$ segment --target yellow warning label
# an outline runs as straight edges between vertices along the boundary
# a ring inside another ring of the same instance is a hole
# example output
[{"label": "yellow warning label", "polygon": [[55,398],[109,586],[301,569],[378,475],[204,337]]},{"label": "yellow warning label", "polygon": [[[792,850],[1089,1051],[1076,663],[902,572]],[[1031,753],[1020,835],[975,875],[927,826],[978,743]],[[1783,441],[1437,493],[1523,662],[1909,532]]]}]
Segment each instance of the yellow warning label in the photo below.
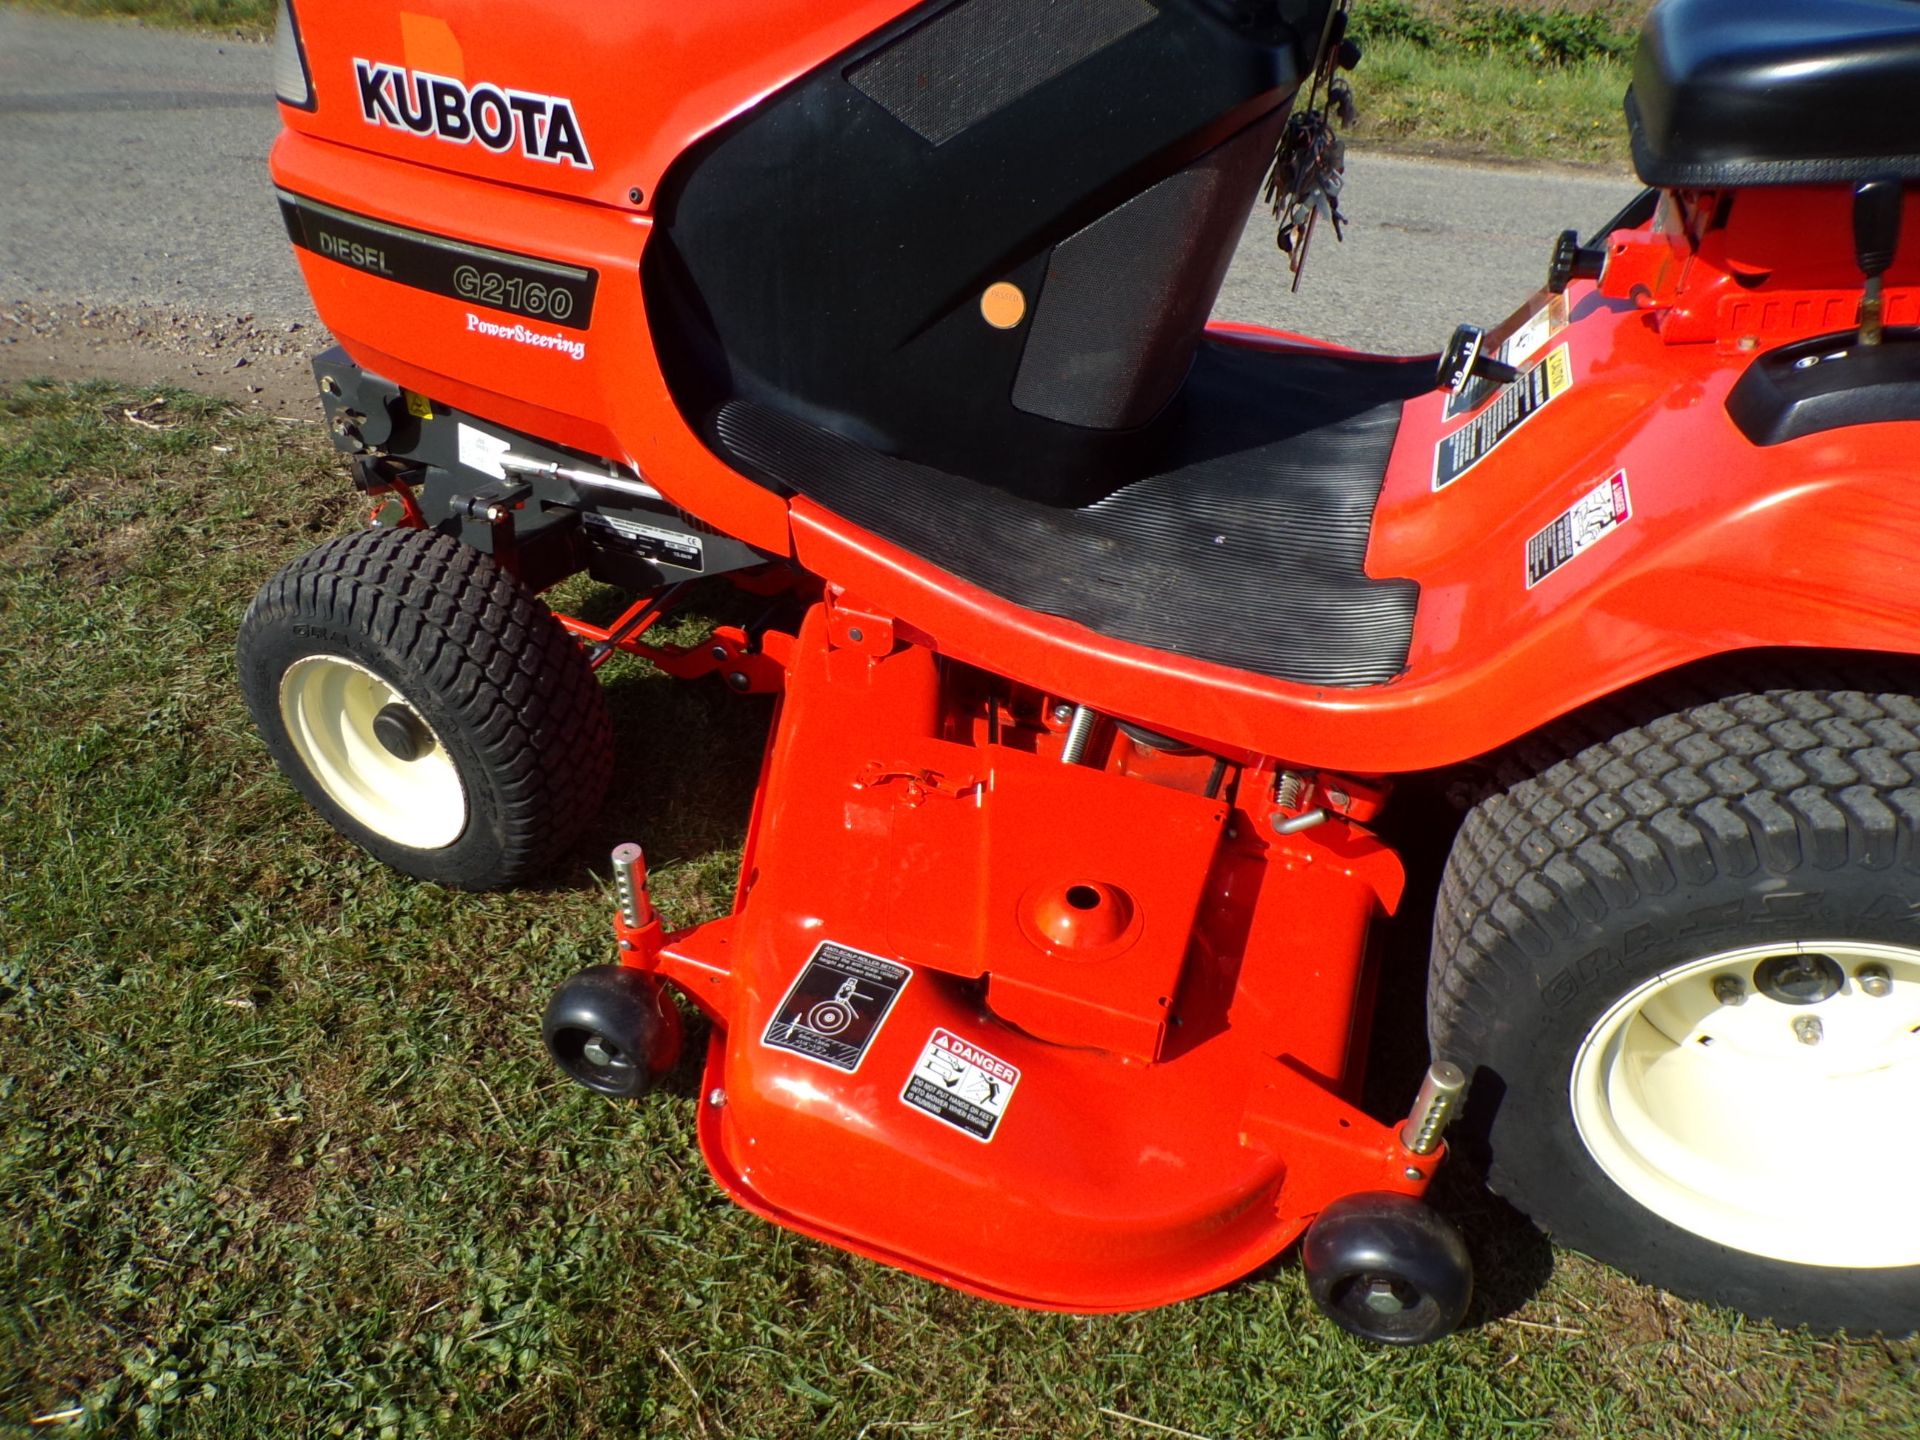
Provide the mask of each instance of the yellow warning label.
[{"label": "yellow warning label", "polygon": [[1551,353],[1546,360],[1547,382],[1550,399],[1572,387],[1572,375],[1570,355],[1567,346],[1561,346]]},{"label": "yellow warning label", "polygon": [[1542,408],[1572,388],[1573,376],[1569,347],[1563,343],[1509,384],[1479,413],[1436,445],[1432,488],[1439,491],[1460,478]]},{"label": "yellow warning label", "polygon": [[423,420],[430,420],[435,417],[430,402],[426,396],[408,390],[403,390],[406,409],[411,416]]}]

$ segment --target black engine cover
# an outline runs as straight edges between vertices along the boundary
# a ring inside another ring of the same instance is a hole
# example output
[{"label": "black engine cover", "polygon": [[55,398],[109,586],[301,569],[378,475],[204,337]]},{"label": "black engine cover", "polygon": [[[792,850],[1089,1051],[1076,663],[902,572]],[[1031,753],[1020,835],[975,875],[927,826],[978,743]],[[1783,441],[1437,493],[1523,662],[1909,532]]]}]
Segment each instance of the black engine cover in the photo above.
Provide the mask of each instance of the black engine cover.
[{"label": "black engine cover", "polygon": [[[1282,115],[1320,46],[1331,0],[964,0],[925,8],[766,100],[693,149],[667,178],[644,274],[651,322],[680,405],[696,422],[730,399],[752,400],[881,451],[1055,503],[1085,502],[1151,464],[1151,423],[1179,388],[1272,149]],[[1018,320],[1000,329],[983,315],[982,294],[997,283],[1017,287]]]}]

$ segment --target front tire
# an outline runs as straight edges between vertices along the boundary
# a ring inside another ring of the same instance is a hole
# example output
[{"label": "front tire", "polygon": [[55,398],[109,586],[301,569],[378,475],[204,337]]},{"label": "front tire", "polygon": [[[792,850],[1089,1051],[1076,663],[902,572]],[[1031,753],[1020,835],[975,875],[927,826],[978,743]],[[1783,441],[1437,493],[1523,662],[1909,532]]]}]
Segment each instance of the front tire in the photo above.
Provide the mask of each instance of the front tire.
[{"label": "front tire", "polygon": [[253,718],[280,768],[332,826],[390,866],[415,876],[466,890],[490,889],[523,881],[561,858],[599,807],[611,770],[611,731],[603,696],[581,649],[534,595],[490,559],[446,536],[418,529],[373,529],[332,540],[291,562],[258,593],[242,623],[238,643],[241,687]]},{"label": "front tire", "polygon": [[1920,1319],[1920,1150],[1907,1135],[1920,1100],[1920,702],[1905,695],[1836,690],[1770,690],[1688,705],[1597,741],[1565,727],[1500,777],[1505,786],[1469,812],[1442,879],[1430,987],[1430,1025],[1435,1054],[1478,1071],[1464,1139],[1485,1145],[1491,1185],[1564,1243],[1664,1288],[1786,1323],[1907,1333]]}]

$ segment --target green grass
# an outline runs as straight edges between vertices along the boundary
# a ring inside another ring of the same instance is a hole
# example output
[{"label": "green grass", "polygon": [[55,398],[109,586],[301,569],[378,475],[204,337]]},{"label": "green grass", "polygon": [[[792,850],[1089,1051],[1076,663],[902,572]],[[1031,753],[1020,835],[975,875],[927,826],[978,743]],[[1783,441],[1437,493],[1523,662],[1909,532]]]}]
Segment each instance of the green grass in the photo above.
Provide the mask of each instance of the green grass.
[{"label": "green grass", "polygon": [[1625,167],[1629,161],[1622,103],[1631,75],[1633,40],[1648,0],[1607,0],[1581,5],[1476,3],[1472,0],[1431,0],[1421,7],[1399,0],[1358,0],[1353,24],[1366,52],[1353,81],[1361,119],[1354,136],[1359,144],[1489,157]]},{"label": "green grass", "polygon": [[[1290,1260],[1226,1292],[1153,1314],[1095,1319],[1031,1315],[972,1300],[793,1237],[731,1208],[702,1173],[692,1137],[695,1046],[663,1095],[615,1106],[560,1082],[540,1051],[536,1017],[552,983],[607,956],[605,878],[583,865],[543,889],[499,896],[456,895],[388,873],[330,833],[273,773],[235,695],[230,643],[248,596],[274,567],[360,515],[319,430],[242,417],[207,399],[30,383],[0,399],[0,958],[0,1435],[618,1437],[1162,1436],[1136,1419],[1208,1437],[1920,1435],[1920,1347],[1792,1335],[1669,1299],[1545,1246],[1509,1213],[1456,1180],[1450,1202],[1468,1228],[1488,1295],[1469,1328],[1442,1346],[1408,1355],[1363,1347],[1315,1316]],[[680,686],[623,660],[608,672],[622,768],[590,856],[627,835],[646,842],[669,921],[684,924],[724,908],[767,710],[709,685]]]},{"label": "green grass", "polygon": [[1354,133],[1356,144],[1494,158],[1624,166],[1628,157],[1622,102],[1630,76],[1628,67],[1613,61],[1595,61],[1571,67],[1520,67],[1498,56],[1441,53],[1400,39],[1370,46],[1359,83],[1360,122]]}]

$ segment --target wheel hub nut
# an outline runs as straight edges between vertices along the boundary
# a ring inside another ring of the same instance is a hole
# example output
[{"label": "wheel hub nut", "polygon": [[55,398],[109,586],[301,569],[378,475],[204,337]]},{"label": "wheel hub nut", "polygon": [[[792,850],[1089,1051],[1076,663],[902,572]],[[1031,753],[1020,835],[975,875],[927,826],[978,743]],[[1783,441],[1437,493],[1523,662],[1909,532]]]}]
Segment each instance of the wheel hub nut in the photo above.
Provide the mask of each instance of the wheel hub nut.
[{"label": "wheel hub nut", "polygon": [[582,1047],[582,1056],[595,1066],[606,1066],[614,1062],[615,1057],[601,1037],[595,1036],[588,1039]]},{"label": "wheel hub nut", "polygon": [[1862,992],[1871,998],[1884,998],[1892,992],[1892,982],[1890,974],[1885,965],[1869,964],[1860,968],[1856,973],[1856,980]]},{"label": "wheel hub nut", "polygon": [[1810,953],[1794,953],[1774,956],[1761,962],[1754,973],[1754,984],[1763,994],[1780,1003],[1799,1006],[1818,1004],[1830,998],[1843,988],[1846,974],[1830,956]]},{"label": "wheel hub nut", "polygon": [[391,701],[379,711],[372,722],[373,735],[389,753],[403,761],[410,762],[418,760],[432,749],[433,739],[424,722],[406,705]]},{"label": "wheel hub nut", "polygon": [[1392,1281],[1383,1277],[1376,1277],[1367,1283],[1365,1298],[1366,1307],[1378,1313],[1397,1313],[1406,1308]]},{"label": "wheel hub nut", "polygon": [[1715,999],[1723,1006],[1736,1006],[1744,1004],[1747,998],[1746,986],[1740,978],[1730,975],[1723,975],[1715,978],[1712,987]]},{"label": "wheel hub nut", "polygon": [[1823,1024],[1817,1016],[1801,1016],[1792,1021],[1794,1033],[1801,1043],[1809,1046],[1819,1044],[1823,1037]]}]

